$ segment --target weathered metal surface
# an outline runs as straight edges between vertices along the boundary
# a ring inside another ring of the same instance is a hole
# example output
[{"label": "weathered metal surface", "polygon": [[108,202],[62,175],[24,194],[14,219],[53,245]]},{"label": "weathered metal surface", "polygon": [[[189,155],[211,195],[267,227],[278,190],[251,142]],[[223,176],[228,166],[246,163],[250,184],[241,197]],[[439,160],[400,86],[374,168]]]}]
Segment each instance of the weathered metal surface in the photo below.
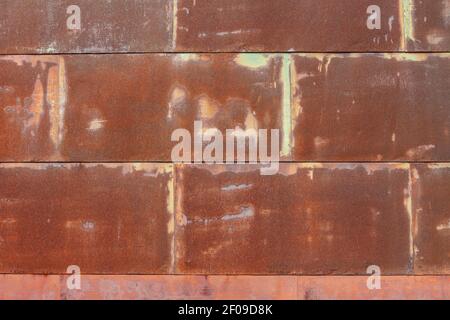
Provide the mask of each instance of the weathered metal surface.
[{"label": "weathered metal surface", "polygon": [[281,164],[279,174],[270,176],[261,176],[258,168],[251,166],[197,166],[189,165],[176,168],[176,263],[178,272],[201,274],[364,274],[369,265],[379,265],[384,274],[404,274],[411,271],[412,243],[410,232],[410,215],[409,167],[405,165],[349,164]]},{"label": "weathered metal surface", "polygon": [[[117,1],[97,0],[59,1],[36,0],[32,2],[25,0],[4,0],[0,5],[0,54],[60,53],[158,52],[178,51],[195,52],[265,51],[360,52],[413,51],[422,50],[445,51],[450,48],[449,14],[450,0],[379,0],[375,2],[368,0],[344,0],[340,1],[318,0],[227,0],[135,0]],[[370,30],[367,23],[372,5],[380,6],[380,26]],[[74,16],[73,5],[78,5],[80,25],[74,28]]]},{"label": "weathered metal surface", "polygon": [[386,276],[381,278],[381,290],[369,290],[366,285],[368,276],[207,276],[195,276],[99,275],[81,275],[81,290],[71,290],[66,287],[67,276],[17,275],[0,275],[0,299],[38,300],[43,299],[86,300],[90,299],[101,300],[134,300],[138,299],[149,300],[174,299],[211,300],[306,300],[313,300],[336,299],[340,300],[377,299],[450,299],[450,276]]},{"label": "weathered metal surface", "polygon": [[88,299],[115,300],[133,300],[137,299],[144,300],[178,299],[201,300],[238,300],[242,299],[249,300],[266,300],[277,299],[295,300],[297,296],[297,277],[284,276],[268,277],[240,276],[236,277],[222,276],[92,276],[82,276],[81,290],[71,290],[67,289],[65,276],[61,282],[61,298],[73,300]]},{"label": "weathered metal surface", "polygon": [[446,274],[450,274],[450,164],[414,164],[412,170],[413,186],[414,194],[413,209],[415,220],[414,228],[415,250],[415,271],[418,275],[423,273]]},{"label": "weathered metal surface", "polygon": [[408,49],[412,51],[418,50],[445,51],[450,51],[450,0],[411,0],[409,1],[405,1],[405,4],[409,4],[410,8],[406,8],[409,10],[412,17],[405,29],[405,36],[408,42]]},{"label": "weathered metal surface", "polygon": [[450,156],[450,77],[450,55],[444,54],[299,54],[293,56],[295,66],[292,77],[294,85],[292,106],[293,132],[293,160],[335,160],[339,161],[354,160],[384,161],[395,160],[448,160]]},{"label": "weathered metal surface", "polygon": [[385,0],[375,2],[381,8],[382,18],[380,29],[369,30],[366,22],[369,15],[367,11],[369,6],[374,5],[374,1],[364,0],[344,0],[340,1],[318,0],[262,0],[258,1],[248,0],[178,0],[176,30],[177,50],[188,50],[208,52],[213,51],[334,51],[387,51],[398,50],[401,46],[400,9],[397,1]]},{"label": "weathered metal surface", "polygon": [[313,300],[416,300],[446,300],[450,299],[450,277],[444,276],[381,276],[381,289],[369,290],[367,286],[368,277],[364,276],[354,276],[350,277],[346,276],[337,276],[331,277],[317,276],[315,277],[297,277],[298,281],[298,299]]},{"label": "weathered metal surface", "polygon": [[194,138],[194,120],[202,120],[204,129],[217,128],[223,132],[239,126],[243,129],[263,129],[281,128],[283,104],[289,109],[289,101],[284,98],[290,89],[289,77],[283,77],[282,69],[288,68],[281,57],[256,54],[242,54],[200,55],[192,54],[170,55],[147,54],[143,55],[78,55],[56,56],[8,56],[0,59],[0,159],[17,161],[38,160],[93,161],[155,160],[171,161],[171,149],[177,143],[170,141],[173,130],[180,128],[187,128]]},{"label": "weathered metal surface", "polygon": [[[5,54],[49,53],[60,53],[77,52],[82,53],[95,52],[135,52],[139,51],[152,52],[171,50],[173,44],[172,37],[173,14],[172,7],[172,1],[160,0],[130,0],[122,1],[91,0],[61,1],[35,0],[3,0],[0,4],[0,53]],[[73,10],[67,8],[72,5],[78,5],[80,12],[80,28],[72,30],[67,27],[67,22],[72,25]]]},{"label": "weathered metal surface", "polygon": [[170,269],[171,257],[170,251],[171,243],[170,233],[172,212],[168,200],[172,190],[171,165],[144,164],[4,164],[0,165],[0,273],[65,273],[69,265],[78,265],[83,273],[166,273]]},{"label": "weathered metal surface", "polygon": [[181,55],[150,55],[30,56],[11,56],[0,58],[0,159],[18,161],[38,160],[89,161],[160,160],[169,161],[172,148],[171,133],[178,128],[187,128],[194,137],[194,120],[203,120],[204,128],[233,129],[237,126],[248,128],[281,129],[283,154],[293,160],[335,160],[339,161],[372,160],[448,160],[450,156],[449,125],[450,121],[449,54],[352,54],[342,55],[328,54],[264,55],[259,54]]},{"label": "weathered metal surface", "polygon": [[60,290],[60,276],[28,275],[0,275],[0,300],[59,300],[61,295]]},{"label": "weathered metal surface", "polygon": [[65,285],[65,281],[61,281],[61,298],[73,300],[90,299],[112,300],[121,299],[125,300],[140,299],[182,299],[203,300],[207,299],[226,300],[323,300],[327,299],[348,300],[356,300],[367,299],[371,300],[384,299],[414,300],[419,299],[450,299],[450,277],[381,276],[381,290],[369,290],[367,286],[367,276],[285,276],[279,275],[277,276],[130,276],[82,276],[82,290],[68,290]]}]

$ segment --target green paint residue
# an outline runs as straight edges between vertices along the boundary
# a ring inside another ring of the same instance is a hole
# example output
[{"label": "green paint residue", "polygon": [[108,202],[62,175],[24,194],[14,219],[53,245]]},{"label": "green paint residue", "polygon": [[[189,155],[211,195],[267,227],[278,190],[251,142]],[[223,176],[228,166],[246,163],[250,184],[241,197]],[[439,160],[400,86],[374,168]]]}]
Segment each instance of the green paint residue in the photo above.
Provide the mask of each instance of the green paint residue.
[{"label": "green paint residue", "polygon": [[266,67],[269,61],[270,57],[269,55],[265,54],[264,54],[242,53],[244,54],[239,54],[235,59],[234,61],[238,64],[245,67],[255,69],[263,67]]},{"label": "green paint residue", "polygon": [[413,4],[412,0],[399,0],[400,4],[400,16],[402,20],[401,24],[402,30],[402,49],[405,50],[407,49],[408,41],[411,40],[415,41],[414,37],[413,18],[412,7],[413,9]]}]

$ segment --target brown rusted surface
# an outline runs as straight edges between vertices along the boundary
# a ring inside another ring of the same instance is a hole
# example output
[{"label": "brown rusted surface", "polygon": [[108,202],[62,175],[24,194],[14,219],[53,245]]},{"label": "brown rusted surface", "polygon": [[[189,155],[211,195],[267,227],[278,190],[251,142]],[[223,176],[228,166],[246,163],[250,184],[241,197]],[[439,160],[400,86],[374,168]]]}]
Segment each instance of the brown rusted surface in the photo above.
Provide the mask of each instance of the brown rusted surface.
[{"label": "brown rusted surface", "polygon": [[411,8],[410,8],[412,19],[409,25],[405,24],[406,30],[406,38],[408,42],[409,50],[450,51],[450,0],[410,0],[404,2],[410,4]]},{"label": "brown rusted surface", "polygon": [[210,51],[319,51],[386,51],[399,50],[401,43],[400,12],[398,2],[390,0],[376,1],[377,5],[381,8],[382,17],[381,30],[368,30],[366,22],[368,17],[367,8],[375,2],[368,0],[344,0],[340,1],[318,0],[261,0],[257,1],[249,0],[178,0],[176,38],[177,50]]},{"label": "brown rusted surface", "polygon": [[381,289],[369,290],[367,286],[367,276],[354,276],[350,277],[346,276],[324,277],[317,276],[315,277],[297,277],[298,281],[298,300],[315,300],[446,300],[450,299],[450,277],[444,276],[433,277],[429,276],[381,276]]},{"label": "brown rusted surface", "polygon": [[[46,0],[3,0],[0,5],[0,53],[4,54],[49,53],[59,53],[78,52],[82,53],[95,52],[134,52],[138,51],[153,52],[159,52],[172,49],[172,16],[172,1],[160,0],[128,0],[124,1],[86,0],[79,0],[75,1],[67,0],[50,1]],[[71,14],[67,14],[67,8],[71,5],[78,5],[80,9],[81,25],[81,30],[68,30],[67,21]]]},{"label": "brown rusted surface", "polygon": [[171,240],[169,236],[171,211],[168,201],[171,188],[171,165],[141,164],[1,164],[0,168],[0,273],[65,273],[69,265],[78,265],[83,273],[167,273],[170,267],[170,252]]},{"label": "brown rusted surface", "polygon": [[31,56],[20,56],[16,57],[0,57],[0,160],[62,160],[59,152],[64,132],[64,115],[66,100],[65,93],[65,75],[63,58],[56,56],[37,57]]},{"label": "brown rusted surface", "polygon": [[281,164],[279,174],[270,176],[261,176],[258,168],[251,166],[191,166],[177,167],[176,242],[177,271],[182,273],[221,274],[365,274],[367,266],[376,265],[381,267],[383,274],[404,274],[410,271],[410,217],[409,176],[408,166],[403,165],[349,164]]},{"label": "brown rusted surface", "polygon": [[194,300],[238,300],[242,299],[249,300],[295,300],[297,296],[297,284],[296,277],[286,276],[266,277],[244,276],[146,276],[89,276],[82,276],[81,290],[71,290],[67,289],[65,276],[61,280],[61,298],[73,300],[99,299],[104,300],[137,300],[185,299]]},{"label": "brown rusted surface", "polygon": [[396,160],[448,160],[450,156],[450,79],[448,75],[450,71],[450,54],[345,54],[341,55],[315,54],[299,54],[292,57],[294,61],[292,114],[293,124],[293,160],[334,160],[338,161],[357,160],[383,161]]},{"label": "brown rusted surface", "polygon": [[283,91],[289,89],[289,79],[283,79],[280,71],[283,66],[281,57],[256,54],[242,54],[200,55],[192,54],[170,55],[149,54],[145,55],[78,55],[56,56],[8,56],[0,59],[0,159],[17,161],[38,160],[92,161],[157,160],[171,161],[171,148],[177,143],[170,140],[174,129],[186,128],[193,134],[194,120],[202,120],[204,129],[217,128],[225,134],[225,129],[233,129],[238,126],[244,129],[255,128],[273,129],[281,127]]},{"label": "brown rusted surface", "polygon": [[418,274],[425,273],[446,274],[450,274],[450,165],[446,164],[414,164],[412,171],[414,193],[413,210],[415,218],[414,230],[415,248],[415,272]]},{"label": "brown rusted surface", "polygon": [[448,160],[450,156],[449,117],[449,54],[342,54],[314,54],[278,55],[242,54],[198,55],[194,54],[166,55],[151,55],[27,56],[3,57],[0,62],[0,159],[11,161],[46,160],[78,161],[171,160],[170,153],[176,143],[171,141],[171,133],[178,128],[187,128],[193,136],[193,124],[195,120],[203,120],[204,128],[233,129],[238,126],[244,129],[281,129],[283,154],[294,160],[378,161],[401,160]]},{"label": "brown rusted surface", "polygon": [[0,275],[0,300],[60,300],[60,276],[28,275]]}]

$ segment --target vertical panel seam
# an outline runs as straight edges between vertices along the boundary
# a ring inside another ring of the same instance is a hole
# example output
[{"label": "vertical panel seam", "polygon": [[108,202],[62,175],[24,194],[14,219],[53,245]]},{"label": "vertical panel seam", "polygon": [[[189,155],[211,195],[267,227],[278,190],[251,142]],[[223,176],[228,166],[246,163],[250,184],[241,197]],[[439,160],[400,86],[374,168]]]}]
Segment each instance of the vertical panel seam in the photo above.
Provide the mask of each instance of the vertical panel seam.
[{"label": "vertical panel seam", "polygon": [[401,51],[406,52],[408,51],[408,44],[409,40],[414,40],[414,33],[413,18],[412,9],[414,5],[413,2],[415,0],[399,0],[399,13],[401,32]]},{"label": "vertical panel seam", "polygon": [[175,164],[172,164],[168,166],[171,168],[170,177],[168,183],[167,205],[167,209],[169,216],[168,226],[167,230],[170,243],[169,253],[170,257],[169,270],[169,274],[175,274],[176,263],[175,240],[176,227],[175,210],[175,177],[176,179],[175,170]]},{"label": "vertical panel seam", "polygon": [[413,219],[414,221],[413,208],[414,210],[413,203],[413,192],[414,194],[413,185],[413,171],[412,173],[413,168],[411,163],[408,164],[409,169],[408,184],[408,203],[407,210],[408,208],[409,228],[409,260],[410,258],[409,267],[409,273],[415,274],[415,260],[414,239],[414,226]]},{"label": "vertical panel seam", "polygon": [[173,0],[172,5],[172,44],[171,42],[172,47],[172,51],[175,52],[177,47],[177,37],[178,21],[177,17],[178,9],[178,0]]},{"label": "vertical panel seam", "polygon": [[292,55],[289,53],[283,53],[282,56],[282,61],[281,74],[280,76],[283,87],[282,98],[282,133],[283,131],[282,140],[281,157],[288,157],[291,155],[292,143],[292,134],[293,136],[292,127],[292,114],[291,110],[293,101],[292,91],[292,71],[291,69],[293,65],[292,60]]}]

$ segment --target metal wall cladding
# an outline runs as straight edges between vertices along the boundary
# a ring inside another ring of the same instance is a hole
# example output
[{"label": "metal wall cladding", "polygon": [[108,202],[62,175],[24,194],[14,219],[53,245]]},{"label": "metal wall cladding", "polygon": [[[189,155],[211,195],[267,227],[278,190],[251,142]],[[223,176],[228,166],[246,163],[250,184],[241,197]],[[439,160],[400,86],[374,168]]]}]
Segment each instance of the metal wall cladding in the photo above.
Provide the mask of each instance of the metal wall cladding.
[{"label": "metal wall cladding", "polygon": [[[115,1],[100,0],[54,1],[36,0],[32,2],[25,0],[4,0],[0,5],[0,54],[63,53],[158,52],[234,52],[238,51],[277,52],[297,51],[310,52],[353,52],[428,51],[444,51],[450,48],[449,14],[450,2],[446,0],[379,0],[375,2],[368,0],[280,0],[276,1],[264,0],[137,0]],[[375,29],[368,29],[367,22],[372,13],[370,8],[376,4],[380,9],[380,27]],[[80,11],[80,28],[73,30],[66,25],[72,21],[73,13],[70,5],[77,5]]]},{"label": "metal wall cladding", "polygon": [[450,188],[450,165],[446,164],[414,164],[412,171],[414,186],[414,212],[415,222],[414,226],[415,240],[415,263],[417,273],[433,274],[448,274],[450,271],[450,244],[449,240],[450,234],[450,200],[449,196]]},{"label": "metal wall cladding", "polygon": [[450,156],[450,102],[449,54],[444,54],[307,54],[293,55],[294,65],[294,81],[292,110],[293,128],[293,160],[316,160],[352,161],[356,160],[375,161],[401,160],[406,161],[429,160],[448,160]]},{"label": "metal wall cladding", "polygon": [[450,158],[450,110],[448,54],[211,54],[186,54],[176,55],[150,54],[137,55],[6,56],[0,59],[0,159],[4,161],[171,161],[171,152],[176,143],[170,140],[173,130],[180,128],[188,129],[194,141],[194,121],[202,120],[204,129],[215,128],[225,134],[227,129],[279,129],[283,159],[298,161],[412,161],[419,160],[444,161]]},{"label": "metal wall cladding", "polygon": [[167,232],[170,218],[167,200],[170,189],[170,166],[154,164],[143,165],[129,164],[1,164],[0,169],[0,209],[1,213],[0,226],[0,273],[65,273],[69,265],[78,265],[83,273],[167,273],[170,267],[170,240]]},{"label": "metal wall cladding", "polygon": [[215,1],[205,0],[179,0],[177,28],[177,48],[183,50],[206,51],[314,51],[388,51],[397,50],[401,47],[400,13],[398,1],[376,1],[385,18],[380,30],[368,30],[366,23],[368,6],[375,4],[367,0],[345,0],[341,1],[307,0],[256,1],[248,0]]},{"label": "metal wall cladding", "polygon": [[416,0],[414,1],[406,1],[409,3],[412,17],[411,24],[406,28],[405,32],[408,43],[408,50],[415,51],[421,50],[432,51],[448,51],[450,48],[450,0],[430,0],[420,1]]},{"label": "metal wall cladding", "polygon": [[[0,3],[0,180],[0,274],[0,299],[443,299],[448,298],[450,263],[449,231],[450,147],[450,60],[450,11],[450,0],[276,0],[108,0],[49,1],[4,0]],[[171,153],[176,142],[171,139],[175,129],[187,129],[193,141],[197,135],[193,122],[201,120],[205,129],[279,129],[282,162],[274,175],[262,175],[259,164],[172,164]],[[82,275],[82,290],[69,290],[66,284],[69,265],[79,265]],[[368,266],[380,266],[383,290],[367,290]],[[367,21],[371,4],[381,8],[381,29],[369,30]],[[80,30],[68,30],[69,5],[80,7]]]},{"label": "metal wall cladding", "polygon": [[261,176],[258,169],[252,169],[247,166],[186,166],[177,171],[177,227],[176,232],[177,258],[177,271],[183,273],[218,274],[366,274],[367,266],[376,265],[381,267],[383,274],[404,274],[412,271],[411,240],[409,229],[410,213],[408,188],[409,182],[409,171],[406,165],[309,164],[282,164],[278,174],[270,176]]},{"label": "metal wall cladding", "polygon": [[[160,52],[168,50],[172,47],[172,20],[173,14],[171,1],[161,0],[136,0],[114,1],[99,0],[95,1],[87,0],[70,1],[66,0],[58,1],[36,0],[3,0],[0,5],[0,54],[18,54],[39,53],[43,54],[64,53],[139,52]],[[70,5],[78,5],[80,12],[80,30],[72,30],[67,28],[67,21],[73,14],[72,8],[68,11]]]},{"label": "metal wall cladding", "polygon": [[233,129],[238,126],[243,129],[281,128],[283,86],[290,86],[288,79],[285,84],[281,75],[282,57],[251,54],[198,55],[194,54],[168,55],[151,54],[147,55],[80,55],[58,56],[8,56],[0,59],[0,156],[2,160],[26,161],[31,160],[98,161],[117,161],[132,160],[171,161],[171,150],[176,143],[171,141],[172,131],[181,128],[189,129],[194,140],[194,120],[202,120],[204,129],[217,128],[225,134],[225,129]]}]

